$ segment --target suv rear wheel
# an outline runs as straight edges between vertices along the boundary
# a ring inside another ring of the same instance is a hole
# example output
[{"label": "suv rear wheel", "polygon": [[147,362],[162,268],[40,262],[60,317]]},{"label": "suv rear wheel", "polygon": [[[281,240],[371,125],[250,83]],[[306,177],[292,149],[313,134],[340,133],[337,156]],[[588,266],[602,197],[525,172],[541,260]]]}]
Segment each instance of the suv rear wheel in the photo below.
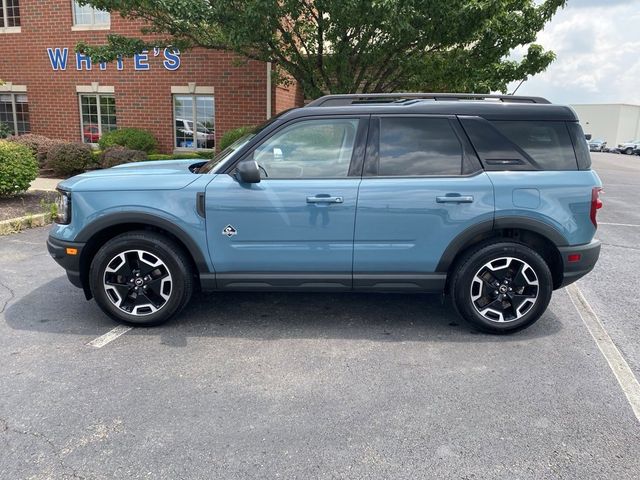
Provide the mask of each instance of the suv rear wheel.
[{"label": "suv rear wheel", "polygon": [[189,260],[179,246],[165,236],[153,232],[137,231],[120,235],[106,242],[93,259],[89,274],[91,292],[102,310],[108,315],[119,322],[139,326],[151,326],[163,323],[181,311],[190,299],[193,289],[193,279]]},{"label": "suv rear wheel", "polygon": [[552,276],[548,266],[543,258],[529,247],[515,242],[499,242],[478,247],[465,255],[454,273],[451,285],[454,304],[459,314],[466,320],[481,330],[492,333],[510,333],[526,328],[538,320],[549,304],[553,288]]}]

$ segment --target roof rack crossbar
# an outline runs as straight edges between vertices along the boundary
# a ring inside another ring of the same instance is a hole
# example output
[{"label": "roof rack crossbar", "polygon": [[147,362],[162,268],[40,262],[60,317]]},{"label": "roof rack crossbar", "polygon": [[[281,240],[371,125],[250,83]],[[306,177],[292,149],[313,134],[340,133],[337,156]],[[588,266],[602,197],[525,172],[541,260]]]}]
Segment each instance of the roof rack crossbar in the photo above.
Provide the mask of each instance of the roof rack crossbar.
[{"label": "roof rack crossbar", "polygon": [[546,99],[541,97],[486,94],[446,93],[370,93],[368,94],[334,94],[321,97],[309,103],[305,106],[312,107],[345,106],[354,104],[389,103],[397,102],[398,100],[419,99],[438,101],[480,100],[489,100],[507,103],[523,103],[550,104],[551,102]]}]

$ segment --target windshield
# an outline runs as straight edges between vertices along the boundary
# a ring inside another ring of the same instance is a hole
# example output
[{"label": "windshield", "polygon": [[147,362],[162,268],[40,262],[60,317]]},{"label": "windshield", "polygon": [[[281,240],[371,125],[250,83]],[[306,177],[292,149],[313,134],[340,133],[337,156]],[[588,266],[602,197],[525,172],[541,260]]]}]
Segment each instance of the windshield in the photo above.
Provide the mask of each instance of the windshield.
[{"label": "windshield", "polygon": [[233,143],[217,154],[208,162],[199,169],[197,173],[209,173],[224,160],[229,159],[232,155],[243,147],[254,137],[260,132],[280,117],[291,109],[289,109],[282,112],[256,127],[249,133],[245,135]]},{"label": "windshield", "polygon": [[208,173],[221,162],[228,157],[233,153],[241,148],[253,138],[257,133],[250,133],[245,135],[227,147],[219,153],[213,157],[213,159],[208,162],[199,169],[197,173]]}]

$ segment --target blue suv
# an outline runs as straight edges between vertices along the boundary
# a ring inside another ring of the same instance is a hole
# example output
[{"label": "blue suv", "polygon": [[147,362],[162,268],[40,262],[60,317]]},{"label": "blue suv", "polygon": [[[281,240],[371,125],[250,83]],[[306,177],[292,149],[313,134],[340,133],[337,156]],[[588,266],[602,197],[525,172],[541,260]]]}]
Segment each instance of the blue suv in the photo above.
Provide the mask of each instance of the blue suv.
[{"label": "blue suv", "polygon": [[278,290],[411,292],[443,292],[450,295],[458,313],[481,330],[496,333],[513,332],[533,324],[547,308],[553,290],[568,285],[592,270],[599,256],[600,243],[594,239],[601,181],[592,169],[588,146],[574,110],[534,97],[445,94],[382,94],[374,95],[329,95],[300,108],[281,113],[207,162],[192,160],[133,163],[76,176],[59,184],[59,216],[48,237],[48,252],[64,267],[71,282],[84,290],[87,299],[94,298],[104,312],[119,322],[147,326],[163,323],[183,310],[194,290]]}]

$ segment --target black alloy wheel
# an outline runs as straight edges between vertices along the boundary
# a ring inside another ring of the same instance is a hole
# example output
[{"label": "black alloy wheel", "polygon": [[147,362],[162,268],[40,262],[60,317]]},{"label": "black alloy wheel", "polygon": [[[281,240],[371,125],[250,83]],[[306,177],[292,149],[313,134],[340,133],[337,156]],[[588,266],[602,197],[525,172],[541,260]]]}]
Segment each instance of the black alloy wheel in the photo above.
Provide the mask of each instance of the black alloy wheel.
[{"label": "black alloy wheel", "polygon": [[92,260],[89,273],[90,288],[95,300],[104,312],[119,322],[139,326],[152,326],[165,322],[181,311],[188,302],[194,289],[194,277],[191,261],[182,248],[171,239],[158,233],[146,231],[136,231],[122,234],[106,242]]},{"label": "black alloy wheel", "polygon": [[520,243],[498,239],[489,240],[466,252],[456,264],[449,285],[454,305],[458,313],[466,320],[481,330],[491,333],[511,333],[527,327],[536,322],[545,311],[551,298],[553,287],[553,279],[549,268],[544,258],[528,246]]}]

